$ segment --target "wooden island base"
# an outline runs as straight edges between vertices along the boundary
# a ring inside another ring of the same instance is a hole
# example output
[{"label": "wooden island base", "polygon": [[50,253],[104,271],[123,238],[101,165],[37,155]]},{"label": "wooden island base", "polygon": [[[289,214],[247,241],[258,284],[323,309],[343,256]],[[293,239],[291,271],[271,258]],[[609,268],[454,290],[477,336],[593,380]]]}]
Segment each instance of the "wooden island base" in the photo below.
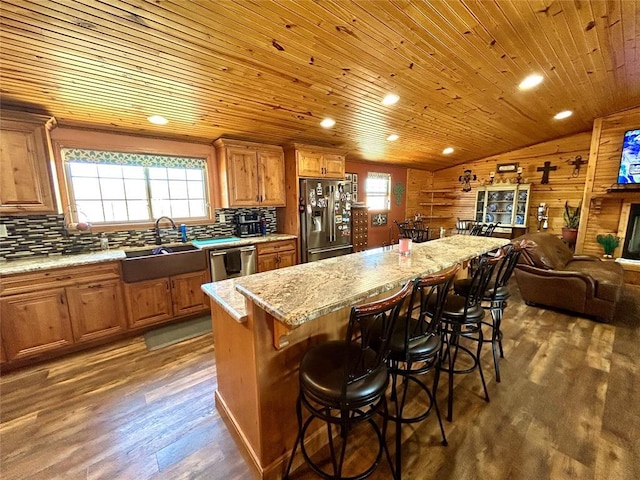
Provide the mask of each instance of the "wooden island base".
[{"label": "wooden island base", "polygon": [[[296,402],[298,392],[298,369],[302,356],[312,346],[332,340],[344,338],[351,307],[355,304],[373,301],[393,294],[407,282],[419,276],[437,272],[509,243],[506,239],[488,237],[454,236],[414,245],[410,256],[399,255],[398,248],[373,250],[205,285],[201,287],[211,298],[212,319],[215,346],[217,385],[216,405],[240,439],[261,479],[281,480],[297,433]],[[320,422],[314,422],[306,438],[307,451],[311,454],[326,443],[326,431]],[[294,468],[304,460],[298,454]]]},{"label": "wooden island base", "polygon": [[[278,480],[282,478],[298,428],[295,410],[295,404],[298,393],[298,369],[301,358],[309,347],[327,341],[344,337],[351,307],[346,307],[289,331],[269,314],[248,300],[246,322],[240,323],[232,317],[215,301],[211,302],[218,388],[215,394],[216,405],[229,427],[236,432],[261,478],[268,480]],[[314,452],[326,444],[326,431],[318,428],[314,433],[308,434],[306,444],[309,452]],[[298,454],[293,465],[294,469],[303,462],[302,456]],[[373,297],[367,301],[390,296],[395,290]],[[274,344],[285,346],[277,349]]]}]

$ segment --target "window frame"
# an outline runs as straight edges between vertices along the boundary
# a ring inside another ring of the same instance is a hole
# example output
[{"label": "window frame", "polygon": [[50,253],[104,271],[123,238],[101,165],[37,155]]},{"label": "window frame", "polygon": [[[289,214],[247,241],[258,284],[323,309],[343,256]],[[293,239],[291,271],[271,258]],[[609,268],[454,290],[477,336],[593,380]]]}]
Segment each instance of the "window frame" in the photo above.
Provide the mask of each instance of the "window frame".
[{"label": "window frame", "polygon": [[[365,179],[364,189],[365,199],[365,203],[369,209],[370,212],[389,212],[391,209],[391,190],[392,176],[390,173],[369,171]],[[370,194],[367,188],[367,182],[370,177],[380,177],[378,178],[386,177],[387,181],[387,190],[386,195],[378,194],[370,195],[378,198],[386,198],[387,206],[386,208],[377,208],[369,207],[369,198]]]},{"label": "window frame", "polygon": [[[58,212],[63,215],[73,204],[71,198],[69,180],[65,172],[66,167],[61,152],[64,148],[109,151],[136,154],[200,158],[205,159],[205,168],[204,179],[206,216],[195,219],[187,219],[177,218],[173,220],[189,225],[215,224],[215,208],[217,208],[220,187],[217,180],[217,164],[213,147],[209,144],[200,144],[169,140],[141,137],[105,132],[88,131],[64,128],[51,131],[51,149],[53,153],[54,167],[53,172]],[[154,227],[155,220],[150,221],[116,222],[102,223],[92,226],[92,232],[110,232],[124,230],[145,229]]]}]

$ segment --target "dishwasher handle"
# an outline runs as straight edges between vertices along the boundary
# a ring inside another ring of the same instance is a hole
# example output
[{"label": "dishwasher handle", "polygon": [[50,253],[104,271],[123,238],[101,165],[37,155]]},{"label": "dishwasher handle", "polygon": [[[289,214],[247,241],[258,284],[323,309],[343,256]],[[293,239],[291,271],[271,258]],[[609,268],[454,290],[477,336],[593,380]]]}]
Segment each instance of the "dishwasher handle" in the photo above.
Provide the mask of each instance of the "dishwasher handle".
[{"label": "dishwasher handle", "polygon": [[[210,252],[210,257],[225,255],[229,249],[224,249],[226,250],[215,250]],[[247,246],[249,247],[244,247],[240,248],[240,252],[243,253],[252,252],[256,250],[255,246]]]}]

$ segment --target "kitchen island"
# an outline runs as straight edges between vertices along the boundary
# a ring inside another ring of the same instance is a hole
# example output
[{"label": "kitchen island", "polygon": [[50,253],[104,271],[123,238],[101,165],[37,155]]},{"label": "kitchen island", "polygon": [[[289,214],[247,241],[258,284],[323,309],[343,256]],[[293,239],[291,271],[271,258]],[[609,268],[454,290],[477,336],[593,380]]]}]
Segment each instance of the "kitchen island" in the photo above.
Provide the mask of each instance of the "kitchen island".
[{"label": "kitchen island", "polygon": [[[297,431],[295,404],[298,388],[297,372],[301,357],[310,346],[330,340],[343,337],[352,305],[386,296],[411,279],[440,271],[507,244],[507,239],[459,235],[414,245],[410,255],[400,255],[397,248],[377,249],[234,279],[203,285],[203,289],[211,298],[218,387],[216,393],[216,405],[239,436],[256,469],[264,479],[280,479]],[[323,435],[310,435],[311,451],[322,444]]]}]

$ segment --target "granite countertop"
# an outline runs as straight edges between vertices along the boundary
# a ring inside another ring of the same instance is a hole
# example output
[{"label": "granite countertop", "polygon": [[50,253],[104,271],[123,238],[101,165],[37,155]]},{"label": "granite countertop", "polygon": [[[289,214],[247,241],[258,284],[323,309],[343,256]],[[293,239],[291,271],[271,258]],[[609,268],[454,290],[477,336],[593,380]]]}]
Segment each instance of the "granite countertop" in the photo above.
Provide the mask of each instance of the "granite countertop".
[{"label": "granite countertop", "polygon": [[[446,269],[461,261],[470,259],[508,243],[509,239],[458,235],[413,245],[411,256],[400,256],[397,244],[391,249],[376,249],[294,266],[234,279],[233,285],[237,291],[272,315],[283,324],[291,328],[397,287],[414,278]],[[233,305],[239,305],[239,299],[231,289],[231,283],[219,287],[218,283],[203,285],[203,290],[228,311],[234,311]],[[246,313],[244,307],[231,316],[240,321]]]},{"label": "granite countertop", "polygon": [[218,282],[205,284],[201,286],[203,291],[212,298],[216,300],[219,305],[235,320],[240,323],[244,323],[247,319],[246,306],[246,298],[236,290],[237,281],[243,277],[238,277],[230,279],[224,280]]},{"label": "granite countertop", "polygon": [[[144,245],[146,246],[130,247],[77,254],[41,256],[25,259],[6,261],[0,261],[0,275],[6,275],[24,273],[49,269],[69,267],[104,262],[121,260],[126,258],[125,251],[157,248],[157,245]],[[260,243],[292,239],[296,239],[296,235],[282,234],[270,234],[265,236],[241,238],[233,241],[216,243],[211,245],[197,246],[197,248],[206,250],[233,247],[238,247]],[[161,246],[169,247],[184,244],[180,243],[168,243]]]}]

